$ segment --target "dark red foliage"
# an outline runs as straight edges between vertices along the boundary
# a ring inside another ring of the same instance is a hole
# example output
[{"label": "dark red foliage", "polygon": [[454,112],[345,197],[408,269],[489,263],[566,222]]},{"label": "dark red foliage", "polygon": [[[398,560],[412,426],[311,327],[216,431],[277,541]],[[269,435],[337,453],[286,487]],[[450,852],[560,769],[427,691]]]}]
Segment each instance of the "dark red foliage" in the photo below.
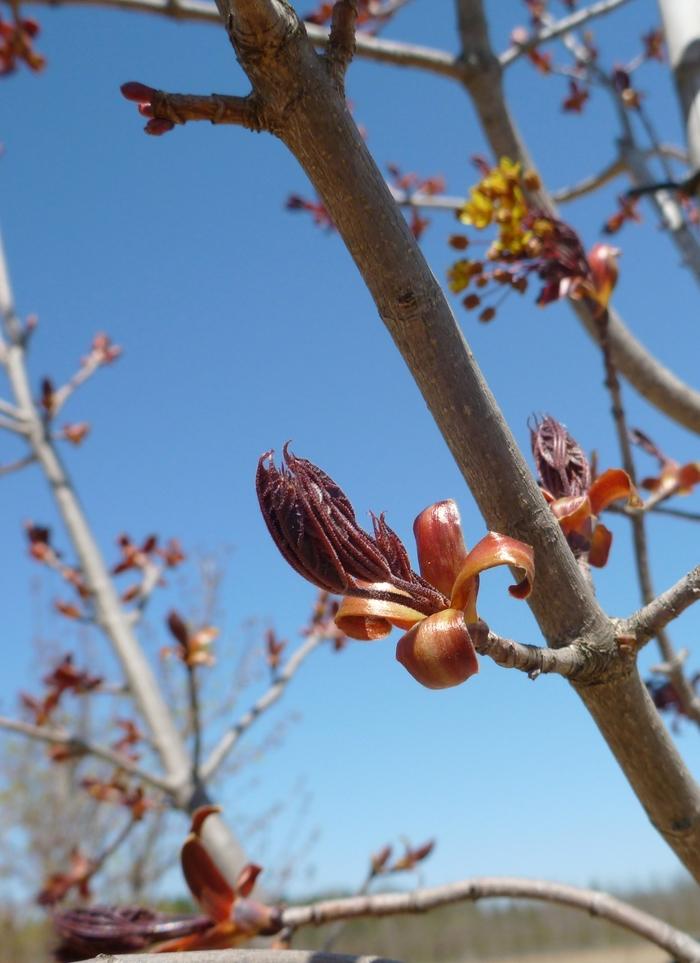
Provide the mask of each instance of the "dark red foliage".
[{"label": "dark red foliage", "polygon": [[103,954],[128,953],[147,948],[154,943],[203,932],[211,927],[211,920],[204,916],[171,916],[139,907],[95,906],[58,911],[53,914],[53,922],[59,941],[54,951],[54,958],[61,963],[67,963]]},{"label": "dark red foliage", "polygon": [[[433,587],[410,568],[405,548],[398,537],[386,524],[382,516],[374,519],[374,538],[357,525],[352,505],[338,485],[316,465],[293,455],[285,444],[283,464],[279,470],[275,465],[272,450],[260,457],[256,478],[256,487],[262,514],[272,538],[285,559],[298,573],[321,589],[338,594],[368,596],[371,583],[388,583],[411,595],[411,605],[421,612],[429,614],[447,607],[447,600]],[[389,600],[393,595],[388,587],[379,594]],[[406,596],[402,595],[396,599],[406,605]]]},{"label": "dark red foliage", "polygon": [[606,222],[603,229],[604,233],[610,235],[618,232],[627,221],[640,222],[642,218],[638,210],[638,199],[625,195],[621,195],[617,197],[618,209]]},{"label": "dark red foliage", "polygon": [[592,482],[589,462],[581,448],[563,425],[550,416],[546,416],[540,420],[535,419],[530,427],[531,446],[539,478],[543,486],[556,498],[584,495]]}]

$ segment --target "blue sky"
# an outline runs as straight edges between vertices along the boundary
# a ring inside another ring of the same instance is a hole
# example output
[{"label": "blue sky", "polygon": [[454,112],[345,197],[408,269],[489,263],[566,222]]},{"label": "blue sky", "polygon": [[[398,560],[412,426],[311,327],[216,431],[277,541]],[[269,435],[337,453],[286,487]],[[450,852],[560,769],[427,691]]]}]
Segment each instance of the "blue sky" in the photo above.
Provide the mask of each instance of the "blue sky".
[{"label": "blue sky", "polygon": [[[410,546],[414,515],[433,500],[457,498],[469,543],[485,534],[478,512],[339,238],[283,210],[288,193],[311,194],[306,178],[282,145],[269,136],[193,123],[162,138],[145,137],[136,111],[117,92],[122,81],[137,80],[168,90],[243,93],[248,88],[223,32],[211,26],[174,24],[143,15],[66,7],[34,10],[44,29],[38,45],[50,61],[44,75],[18,74],[4,81],[0,115],[0,218],[20,312],[40,315],[31,361],[33,383],[49,373],[57,383],[70,375],[96,330],[106,330],[126,351],[117,365],[101,373],[71,401],[65,420],[90,420],[94,431],[83,447],[65,454],[89,517],[110,559],[117,533],[177,535],[192,553],[232,548],[221,596],[223,634],[236,642],[246,619],[257,618],[290,639],[307,616],[315,591],[287,567],[271,543],[257,508],[252,479],[259,454],[292,438],[294,450],[322,465],[347,491],[359,515],[381,510]],[[311,886],[351,886],[364,875],[368,853],[403,834],[418,842],[435,835],[439,844],[421,877],[431,885],[479,873],[507,873],[622,886],[671,879],[678,873],[676,860],[656,836],[576,696],[559,678],[529,679],[487,664],[466,686],[443,692],[424,691],[394,661],[394,639],[370,645],[354,644],[339,656],[323,650],[301,671],[273,722],[293,710],[300,717],[281,745],[223,787],[230,809],[264,810],[283,795],[291,808],[302,776],[313,800],[307,822],[322,829],[309,858],[316,867]],[[564,305],[541,310],[514,296],[487,327],[457,307],[467,337],[521,445],[528,447],[527,418],[533,412],[550,412],[566,423],[585,449],[597,448],[602,468],[619,464],[597,353]],[[476,178],[468,157],[486,149],[465,93],[445,78],[357,61],[350,71],[347,90],[379,163],[446,177],[449,193],[463,193]],[[43,606],[60,591],[26,557],[20,522],[29,517],[55,526],[58,545],[68,548],[41,476],[32,469],[2,479],[4,674],[1,710],[15,711],[17,689],[37,687],[31,638],[38,633],[61,650],[75,643],[74,629],[37,608],[36,580]],[[641,339],[688,381],[697,373],[695,287],[648,209],[641,227],[626,227],[616,304]],[[596,92],[582,117],[560,113],[566,83],[519,62],[505,81],[514,111],[549,185],[566,185],[604,166],[613,157],[616,132],[609,104]],[[595,576],[600,599],[611,614],[625,615],[639,604],[625,519],[610,517],[615,537],[610,565]],[[696,533],[673,519],[650,520],[655,579],[664,588],[696,563]],[[603,61],[611,65],[638,52],[638,37],[657,22],[654,3],[638,0],[595,27]],[[416,0],[386,32],[391,36],[456,51],[453,5]],[[506,596],[507,574],[491,573],[483,579],[480,610],[496,631],[535,643],[541,640],[528,608]],[[681,460],[697,458],[697,442],[626,390],[629,418]],[[651,63],[640,78],[664,140],[680,142],[678,112],[664,67]],[[589,245],[614,207],[615,186],[565,212]],[[455,223],[449,215],[435,215],[423,247],[437,277],[444,278],[452,253],[445,242]],[[163,644],[162,615],[169,603],[187,611],[188,596],[175,580],[152,610],[149,652]],[[521,3],[489,3],[497,48],[526,16]],[[690,612],[673,629],[676,642],[694,649],[699,615]],[[697,734],[684,725],[677,740],[691,767],[700,765]],[[264,863],[283,847],[283,829],[250,854]],[[14,457],[14,440],[2,438],[0,462]],[[227,663],[219,661],[216,683],[225,685]]]}]

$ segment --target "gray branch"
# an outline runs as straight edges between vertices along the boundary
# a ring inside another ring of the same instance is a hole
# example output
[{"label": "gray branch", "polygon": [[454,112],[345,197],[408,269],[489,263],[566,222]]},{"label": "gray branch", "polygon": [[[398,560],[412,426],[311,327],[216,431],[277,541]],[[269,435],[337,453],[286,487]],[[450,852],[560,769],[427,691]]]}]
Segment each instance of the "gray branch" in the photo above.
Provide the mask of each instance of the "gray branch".
[{"label": "gray branch", "polygon": [[699,565],[671,587],[635,613],[625,621],[625,631],[635,636],[638,645],[642,646],[691,605],[700,599],[700,567]]},{"label": "gray branch", "polygon": [[514,668],[527,673],[533,679],[542,674],[556,674],[569,678],[582,679],[597,675],[607,667],[608,660],[598,658],[594,650],[578,641],[557,649],[525,644],[499,636],[490,631],[484,639],[473,638],[476,651],[492,659],[495,663],[504,668]]},{"label": "gray branch", "polygon": [[499,58],[501,66],[505,68],[530,51],[549,41],[556,39],[572,30],[582,26],[591,20],[609,13],[630,1],[628,0],[600,0],[561,19],[543,27],[532,34],[527,41],[521,44],[515,44],[502,53]]},{"label": "gray branch", "polygon": [[260,716],[279,700],[288,684],[303,662],[324,640],[324,635],[313,631],[304,643],[297,648],[268,689],[243,716],[225,732],[202,766],[200,772],[201,779],[206,782],[213,777],[230,754],[242,736]]}]

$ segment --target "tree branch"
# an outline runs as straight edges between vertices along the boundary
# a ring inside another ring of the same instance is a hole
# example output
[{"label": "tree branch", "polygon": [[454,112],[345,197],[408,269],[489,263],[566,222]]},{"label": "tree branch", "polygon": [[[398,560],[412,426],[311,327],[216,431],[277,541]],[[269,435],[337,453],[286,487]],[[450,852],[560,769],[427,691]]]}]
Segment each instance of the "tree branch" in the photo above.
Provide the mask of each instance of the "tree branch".
[{"label": "tree branch", "polygon": [[171,795],[174,787],[167,779],[153,774],[141,768],[128,757],[111,749],[60,729],[36,725],[5,717],[0,717],[0,729],[52,745],[65,746],[73,755],[82,756],[90,755],[109,763],[144,783]]},{"label": "tree branch", "polygon": [[694,963],[700,962],[700,944],[687,935],[652,916],[614,897],[593,890],[539,880],[532,880],[513,877],[477,877],[437,888],[417,890],[409,893],[387,893],[324,901],[307,906],[291,907],[282,912],[283,923],[298,927],[306,925],[320,925],[333,920],[424,912],[443,906],[461,902],[495,898],[528,899],[553,903],[582,911],[605,920],[630,931],[674,955],[677,959]]},{"label": "tree branch", "polygon": [[700,600],[700,567],[699,565],[672,586],[624,621],[625,631],[635,636],[639,646],[643,645],[696,601]]},{"label": "tree branch", "polygon": [[523,44],[514,44],[499,56],[500,65],[505,68],[527,53],[545,43],[559,37],[597,17],[607,14],[624,5],[629,0],[600,0],[592,4],[541,28],[534,33]]},{"label": "tree branch", "polygon": [[580,679],[597,674],[607,666],[607,660],[600,660],[594,650],[575,642],[563,647],[554,649],[520,643],[497,635],[490,631],[485,638],[473,638],[475,649],[481,655],[487,656],[500,666],[506,668],[515,668],[525,672],[533,679],[542,674],[556,674],[569,678],[576,678]]},{"label": "tree branch", "polygon": [[0,477],[16,472],[28,466],[36,461],[35,457],[32,453],[13,462],[0,465]]},{"label": "tree branch", "polygon": [[262,714],[279,700],[287,686],[304,661],[324,640],[323,632],[312,632],[304,643],[296,649],[270,687],[239,720],[226,731],[200,769],[201,778],[206,782],[214,776],[243,735]]}]

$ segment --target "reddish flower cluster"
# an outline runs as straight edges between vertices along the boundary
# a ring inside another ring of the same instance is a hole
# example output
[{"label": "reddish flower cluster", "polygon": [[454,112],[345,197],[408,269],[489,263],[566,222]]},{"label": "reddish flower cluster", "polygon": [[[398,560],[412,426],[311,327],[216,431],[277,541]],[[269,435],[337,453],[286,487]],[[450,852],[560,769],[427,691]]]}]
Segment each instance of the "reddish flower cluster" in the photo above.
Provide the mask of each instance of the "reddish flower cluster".
[{"label": "reddish flower cluster", "polygon": [[625,195],[621,195],[617,197],[618,209],[608,219],[603,228],[604,233],[609,234],[617,233],[626,222],[641,222],[642,218],[638,210],[638,199]]},{"label": "reddish flower cluster", "polygon": [[75,846],[69,855],[70,863],[67,871],[52,873],[46,880],[42,888],[36,896],[36,902],[43,906],[53,906],[65,898],[74,888],[81,899],[86,899],[90,898],[90,891],[89,882],[97,867],[96,863],[88,858],[79,848]]},{"label": "reddish flower cluster", "polygon": [[134,751],[134,747],[144,740],[144,735],[137,725],[133,720],[116,718],[114,723],[124,733],[110,745],[112,749],[135,762],[140,758],[140,754]]},{"label": "reddish flower cluster", "polygon": [[588,88],[579,84],[575,79],[569,79],[569,93],[562,104],[562,109],[566,112],[581,113],[590,96]]},{"label": "reddish flower cluster", "polygon": [[177,612],[172,610],[167,617],[167,626],[177,643],[177,647],[165,647],[161,649],[161,656],[175,655],[190,669],[196,666],[212,666],[215,662],[215,658],[209,648],[218,635],[218,629],[211,626],[204,626],[194,630],[185,622]]},{"label": "reddish flower cluster", "polygon": [[76,423],[68,424],[63,427],[61,431],[60,437],[74,445],[78,446],[84,441],[90,430],[90,425],[86,422],[78,422]]},{"label": "reddish flower cluster", "polygon": [[98,366],[110,364],[117,360],[123,353],[121,346],[114,344],[109,336],[102,332],[96,335],[93,339],[90,352],[81,361],[81,366],[94,365]]},{"label": "reddish flower cluster", "polygon": [[690,462],[683,464],[667,456],[648,436],[638,429],[631,429],[630,435],[633,442],[658,461],[660,470],[659,475],[644,478],[641,483],[642,487],[653,493],[656,501],[677,494],[685,495],[690,493],[700,480],[700,461]]},{"label": "reddish flower cluster", "polygon": [[131,571],[142,572],[143,579],[133,584],[122,593],[122,601],[126,603],[140,600],[144,591],[144,581],[150,573],[155,576],[157,585],[161,586],[166,583],[159,576],[158,562],[168,569],[176,567],[184,561],[186,557],[178,540],[173,537],[161,547],[158,543],[158,535],[148,535],[141,544],[135,543],[128,534],[123,533],[116,539],[122,558],[112,567],[112,573],[116,575]]},{"label": "reddish flower cluster", "polygon": [[[410,201],[414,194],[433,196],[444,193],[446,186],[445,180],[440,174],[424,178],[413,172],[403,173],[396,164],[388,164],[387,169],[390,176],[390,182],[396,191],[403,193],[406,201]],[[417,207],[411,207],[409,217],[409,226],[414,237],[419,240],[430,223],[429,219],[422,216]]]},{"label": "reddish flower cluster", "polygon": [[31,18],[21,18],[16,14],[12,23],[0,18],[0,76],[11,74],[15,71],[20,63],[24,63],[33,71],[41,71],[46,63],[45,58],[34,50],[33,43],[40,31],[40,27],[37,21]]},{"label": "reddish flower cluster", "polygon": [[281,656],[287,644],[286,640],[279,639],[274,629],[270,628],[265,632],[266,662],[273,673],[276,673],[279,668],[281,660]]},{"label": "reddish flower cluster", "polygon": [[[672,681],[664,678],[646,680],[645,684],[654,704],[659,711],[669,713],[673,719],[671,725],[675,732],[679,730],[679,722],[682,717],[687,717],[687,713],[679,694]],[[697,692],[700,681],[700,673],[695,673],[690,680],[690,684],[693,690]]]},{"label": "reddish flower cluster", "polygon": [[315,464],[292,455],[285,445],[282,468],[276,468],[270,451],[261,456],[255,481],[263,518],[280,553],[297,572],[324,591],[344,595],[334,621],[341,631],[352,638],[369,642],[387,636],[395,626],[406,631],[397,645],[397,658],[420,683],[434,689],[460,684],[479,670],[471,631],[478,623],[476,604],[480,572],[498,565],[512,565],[523,573],[522,581],[509,590],[517,599],[528,596],[534,574],[533,549],[516,540],[490,532],[469,553],[464,543],[457,506],[451,501],[440,502],[421,513],[414,523],[421,575],[413,571],[405,547],[383,516],[372,516],[374,533],[370,535],[357,524],[353,507],[339,486]]},{"label": "reddish flower cluster", "polygon": [[297,194],[292,194],[287,199],[285,206],[288,211],[305,211],[311,215],[316,226],[324,228],[328,230],[334,230],[335,226],[323,202],[319,199],[312,201],[308,200]]},{"label": "reddish flower cluster", "polygon": [[86,777],[81,780],[81,785],[93,799],[101,802],[119,806],[129,809],[133,821],[140,821],[147,812],[157,807],[157,803],[145,795],[142,786],[131,787],[119,771],[115,771],[109,780],[104,780],[93,777]]},{"label": "reddish flower cluster", "polygon": [[88,670],[80,670],[75,667],[72,654],[66,654],[62,659],[42,681],[47,691],[42,697],[36,697],[22,692],[20,698],[22,706],[29,712],[35,725],[43,725],[49,722],[65,693],[71,693],[75,695],[82,695],[92,691],[100,686],[103,681],[102,677],[93,675]]}]

